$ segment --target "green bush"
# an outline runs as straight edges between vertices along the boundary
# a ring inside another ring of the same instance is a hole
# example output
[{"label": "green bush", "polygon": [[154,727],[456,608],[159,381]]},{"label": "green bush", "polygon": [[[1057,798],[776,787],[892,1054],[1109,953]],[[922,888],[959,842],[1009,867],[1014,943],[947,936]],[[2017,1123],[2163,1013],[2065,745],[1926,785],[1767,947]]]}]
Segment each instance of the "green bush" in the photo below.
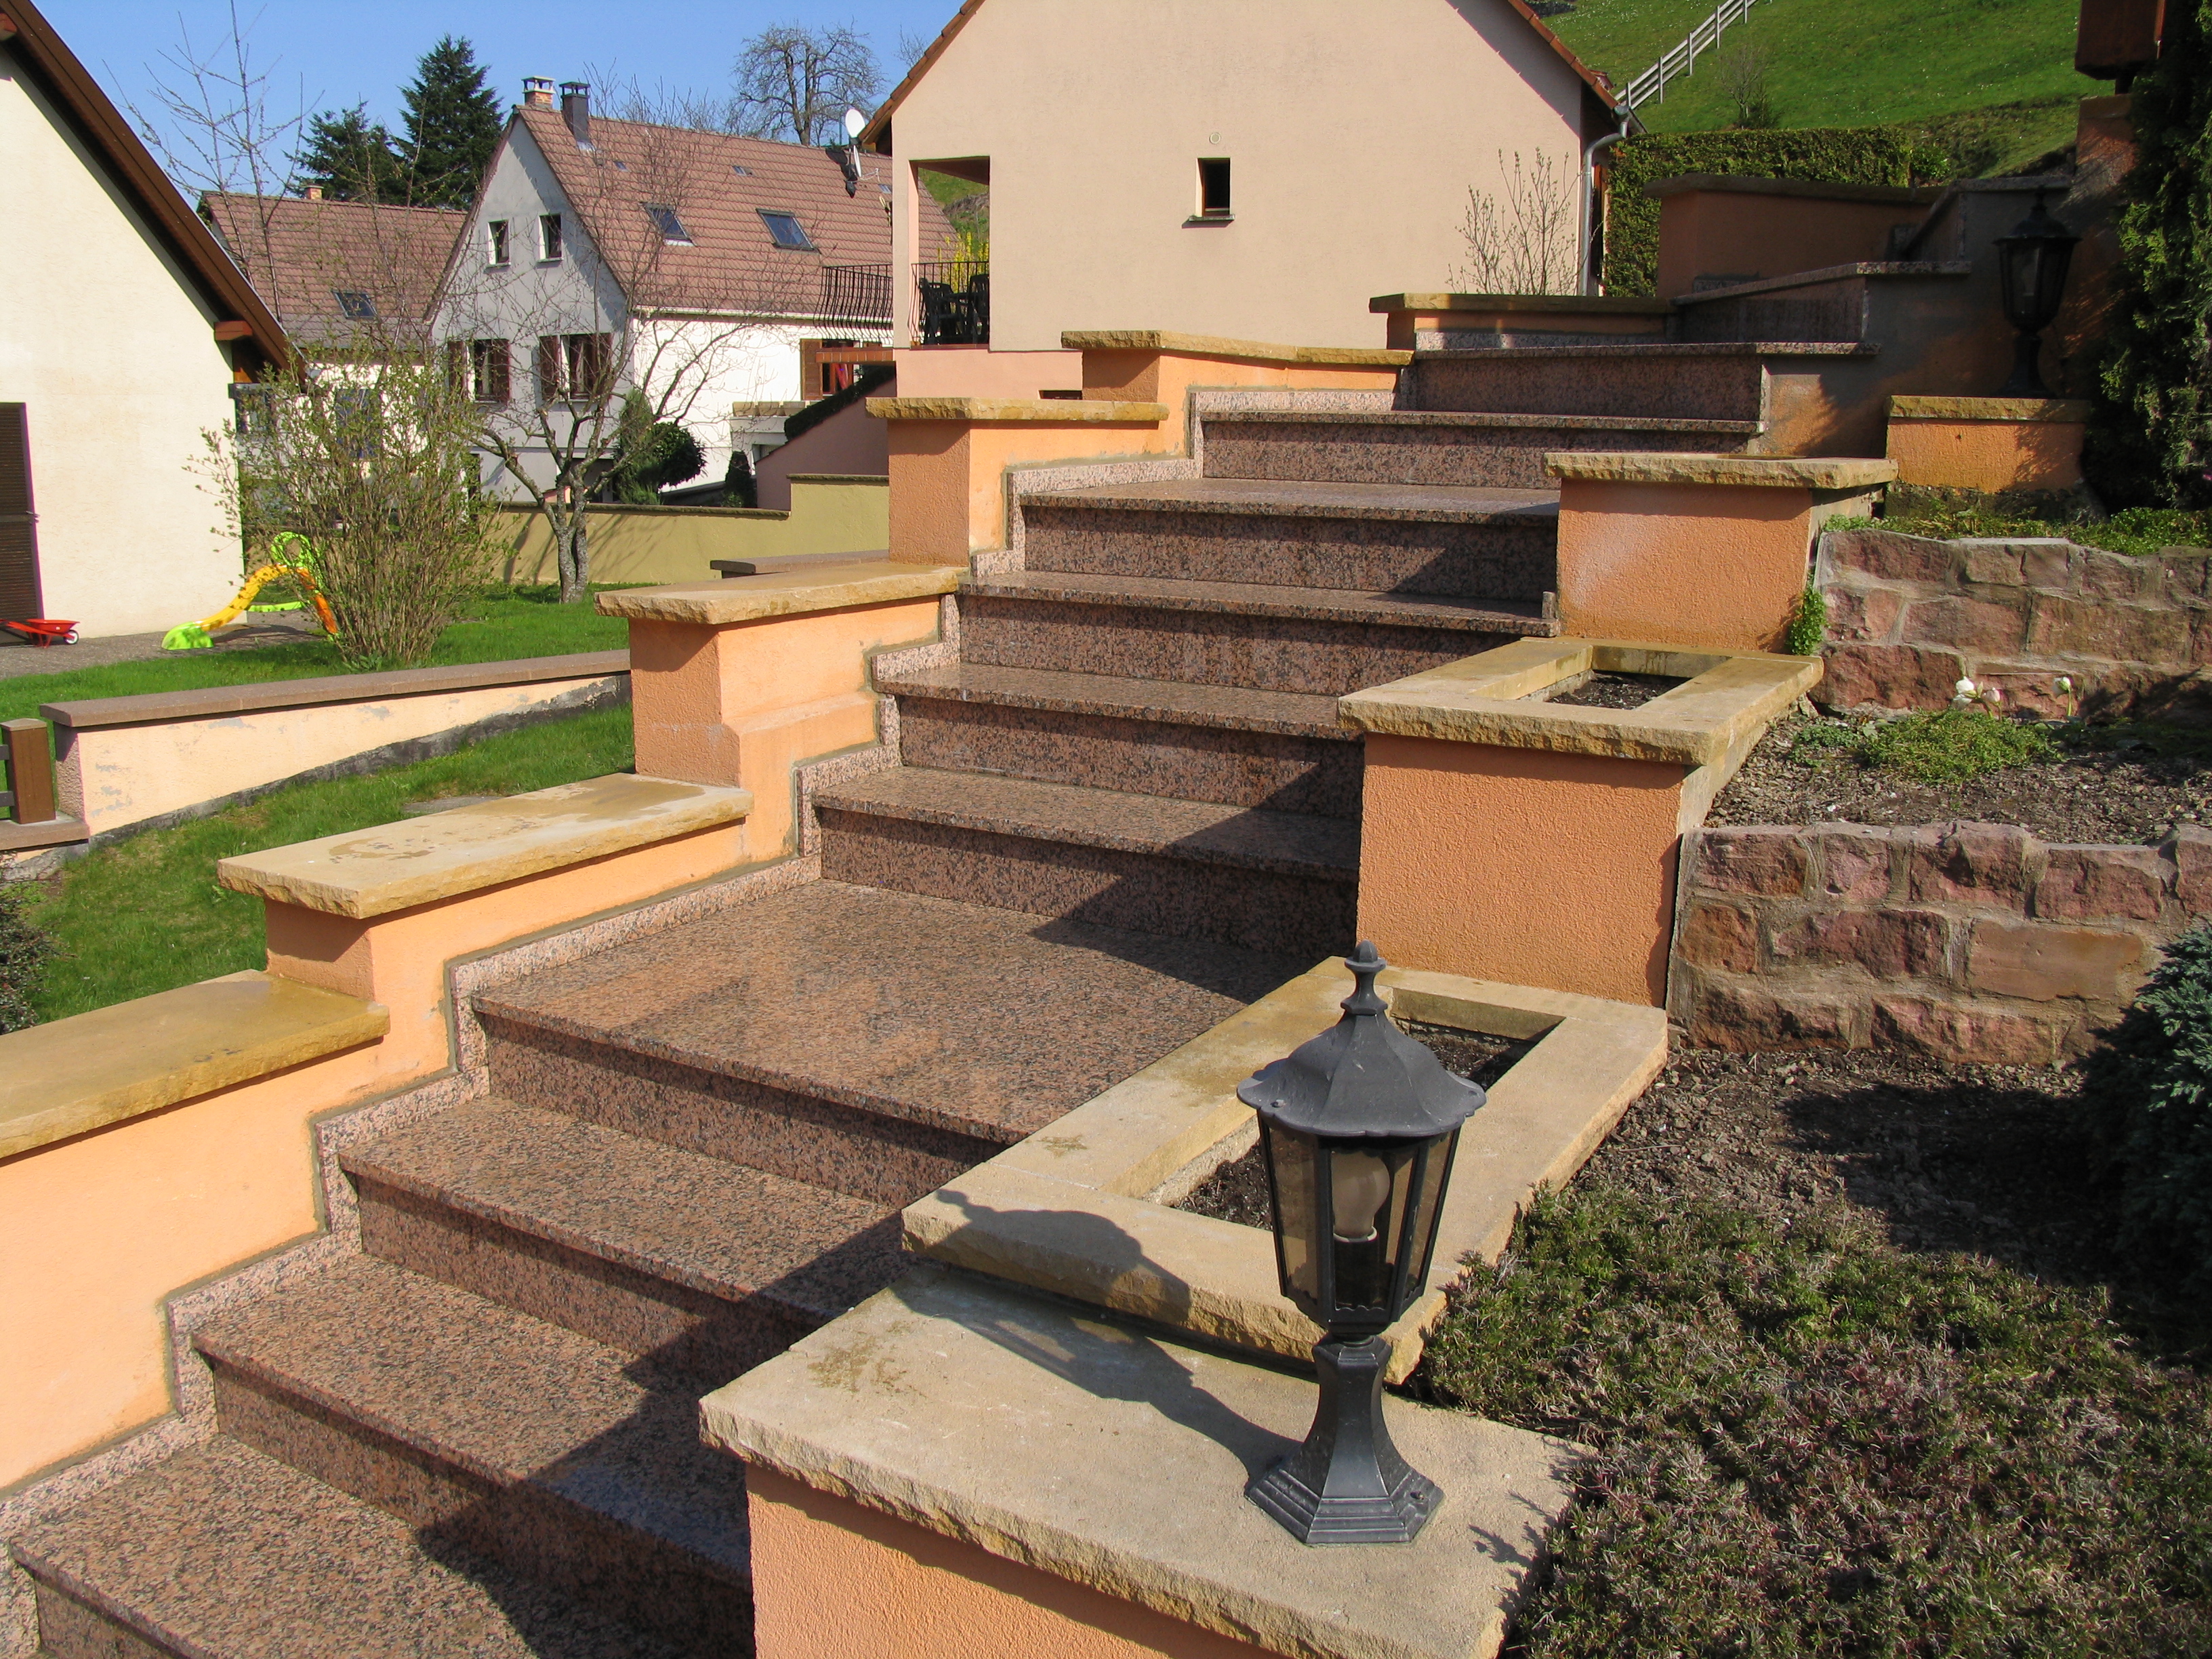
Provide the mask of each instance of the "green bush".
[{"label": "green bush", "polygon": [[1937,539],[2061,536],[2085,546],[2134,556],[2150,556],[2171,546],[2212,546],[2212,512],[2138,507],[2122,508],[2101,521],[2014,515],[1993,512],[1981,506],[1921,501],[1905,511],[1887,513],[1881,520],[1829,521],[1826,528],[1874,528]]},{"label": "green bush", "polygon": [[1814,580],[1809,580],[1794,604],[1785,633],[1784,648],[1790,654],[1809,657],[1820,654],[1828,624],[1830,612],[1825,596]]},{"label": "green bush", "polygon": [[2085,1063],[2084,1104],[2120,1192],[2121,1247],[2151,1272],[2167,1276],[2191,1297],[2212,1299],[2212,925],[2201,925],[2175,940],[2123,1021]]},{"label": "green bush", "polygon": [[44,980],[46,966],[60,953],[54,939],[25,914],[29,889],[24,884],[0,884],[0,1033],[17,1030],[40,1023],[32,1003]]},{"label": "green bush", "polygon": [[705,465],[704,453],[695,437],[676,422],[651,420],[650,406],[642,392],[634,390],[625,395],[616,457],[610,481],[616,501],[630,505],[653,506],[660,504],[659,491],[696,477]]},{"label": "green bush", "polygon": [[1948,156],[1907,133],[1881,128],[1841,128],[1793,131],[1741,131],[1638,137],[1614,146],[1604,255],[1604,283],[1608,295],[1651,295],[1656,289],[1659,202],[1644,194],[1644,185],[1661,179],[1689,174],[1770,177],[1804,181],[1903,186],[1948,172]]},{"label": "green bush", "polygon": [[732,448],[726,470],[720,505],[726,507],[751,509],[757,506],[757,480],[745,447],[740,445]]},{"label": "green bush", "polygon": [[1971,708],[1910,714],[1872,726],[1860,738],[1856,748],[1863,763],[1895,770],[1920,783],[1933,784],[1962,781],[2004,768],[2059,759],[2063,751],[2040,726],[2002,718]]}]

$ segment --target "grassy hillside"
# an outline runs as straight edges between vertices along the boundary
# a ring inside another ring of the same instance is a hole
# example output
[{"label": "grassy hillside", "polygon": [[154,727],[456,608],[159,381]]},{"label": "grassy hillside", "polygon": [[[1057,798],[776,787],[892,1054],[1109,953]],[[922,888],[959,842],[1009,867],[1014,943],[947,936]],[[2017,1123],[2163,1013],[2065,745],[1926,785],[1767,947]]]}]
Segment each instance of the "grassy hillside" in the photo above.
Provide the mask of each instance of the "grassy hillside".
[{"label": "grassy hillside", "polygon": [[[1781,126],[1800,128],[1899,124],[1970,130],[1972,154],[2002,158],[1972,170],[1994,171],[2072,140],[2075,100],[2110,88],[2075,73],[2071,63],[2077,0],[1764,0],[1723,38],[1723,52],[1748,40],[1768,52],[1767,91]],[[1713,0],[1580,0],[1574,11],[1550,18],[1551,26],[1585,60],[1625,85],[1712,10]],[[1665,104],[1650,103],[1640,112],[1649,129],[1659,132],[1708,131],[1732,125],[1736,113],[1711,60],[1702,54],[1693,76],[1669,82]]]}]

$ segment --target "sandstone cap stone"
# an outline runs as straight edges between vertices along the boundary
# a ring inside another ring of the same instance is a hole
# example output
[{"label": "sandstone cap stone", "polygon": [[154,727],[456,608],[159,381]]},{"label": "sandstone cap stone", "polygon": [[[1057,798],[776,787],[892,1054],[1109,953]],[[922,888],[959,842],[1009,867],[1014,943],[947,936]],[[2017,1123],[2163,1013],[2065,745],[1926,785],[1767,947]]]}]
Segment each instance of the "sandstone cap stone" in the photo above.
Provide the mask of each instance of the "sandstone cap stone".
[{"label": "sandstone cap stone", "polygon": [[983,422],[1157,424],[1169,416],[1167,405],[1152,402],[1099,399],[1048,399],[994,398],[942,396],[871,398],[866,402],[868,414],[883,420],[939,420]]},{"label": "sandstone cap stone", "polygon": [[1412,362],[1413,353],[1405,349],[1299,346],[1165,331],[1068,331],[1060,335],[1062,349],[1079,350],[1136,350],[1271,362],[1288,365],[1399,368]]},{"label": "sandstone cap stone", "polygon": [[1897,477],[1897,463],[1886,459],[1838,458],[1768,458],[1715,453],[1578,451],[1550,453],[1544,457],[1547,471],[1564,480],[1597,482],[1805,488],[1819,489],[1864,489],[1887,483]]},{"label": "sandstone cap stone", "polygon": [[776,568],[735,582],[721,579],[599,593],[594,603],[602,614],[652,622],[722,625],[895,602],[952,592],[964,572],[957,567],[925,565],[878,557]]},{"label": "sandstone cap stone", "polygon": [[1929,420],[2020,423],[2065,423],[2087,422],[2095,405],[2087,399],[2033,398],[1899,395],[1889,398],[1889,416],[1894,420]]}]

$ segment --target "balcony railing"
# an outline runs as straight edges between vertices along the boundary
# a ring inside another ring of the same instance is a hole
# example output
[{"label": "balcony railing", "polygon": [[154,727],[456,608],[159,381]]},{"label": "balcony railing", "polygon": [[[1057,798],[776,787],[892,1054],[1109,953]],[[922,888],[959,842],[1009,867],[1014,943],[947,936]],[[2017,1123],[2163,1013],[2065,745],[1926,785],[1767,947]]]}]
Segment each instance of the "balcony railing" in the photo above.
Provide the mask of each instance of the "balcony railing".
[{"label": "balcony railing", "polygon": [[821,273],[821,317],[827,321],[888,328],[891,320],[891,267],[887,264],[823,266]]},{"label": "balcony railing", "polygon": [[989,270],[986,261],[918,262],[912,266],[916,289],[922,344],[988,344],[990,337]]}]

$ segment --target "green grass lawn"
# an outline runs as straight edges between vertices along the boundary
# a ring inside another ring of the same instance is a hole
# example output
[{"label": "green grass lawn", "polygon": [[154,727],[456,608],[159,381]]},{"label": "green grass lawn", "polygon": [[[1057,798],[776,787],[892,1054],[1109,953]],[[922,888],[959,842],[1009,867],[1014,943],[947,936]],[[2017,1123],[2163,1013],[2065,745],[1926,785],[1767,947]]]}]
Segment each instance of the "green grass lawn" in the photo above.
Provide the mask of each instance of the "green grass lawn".
[{"label": "green grass lawn", "polygon": [[[203,650],[173,653],[156,659],[0,679],[0,720],[33,716],[43,703],[342,674],[346,672],[330,644],[312,640],[246,650]],[[627,622],[599,614],[587,603],[563,606],[550,586],[490,589],[476,605],[474,616],[447,627],[429,661],[434,665],[463,664],[627,648]]]},{"label": "green grass lawn", "polygon": [[[1722,52],[1746,40],[1771,50],[1768,87],[1781,126],[1796,128],[1965,123],[1979,129],[1964,148],[1978,173],[2003,172],[2073,138],[2075,100],[2110,89],[2071,68],[2079,0],[1854,0],[1841,5],[1817,0],[1765,0],[1723,36]],[[1551,26],[1577,54],[1623,85],[1654,63],[1714,9],[1711,0],[1581,0],[1575,11],[1550,20]],[[1691,77],[1669,81],[1665,103],[1650,102],[1638,112],[1652,132],[1705,131],[1729,125],[1736,117],[1717,69],[1702,53]]]},{"label": "green grass lawn", "polygon": [[216,860],[391,822],[407,801],[449,796],[517,793],[622,771],[632,762],[630,709],[623,706],[508,732],[448,756],[375,774],[293,787],[178,827],[146,834],[101,848],[64,867],[30,908],[31,918],[54,935],[67,955],[52,965],[32,1005],[43,1019],[57,1018],[264,963],[263,901],[223,890],[214,879]]}]

